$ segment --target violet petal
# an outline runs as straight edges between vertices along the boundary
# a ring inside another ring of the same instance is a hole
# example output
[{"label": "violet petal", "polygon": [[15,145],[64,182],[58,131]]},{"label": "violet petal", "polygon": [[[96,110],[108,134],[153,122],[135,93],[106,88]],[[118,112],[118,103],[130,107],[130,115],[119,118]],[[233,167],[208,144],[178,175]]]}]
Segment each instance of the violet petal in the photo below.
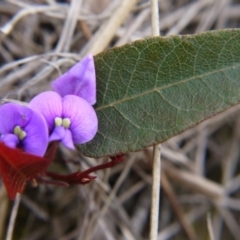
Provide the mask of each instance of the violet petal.
[{"label": "violet petal", "polygon": [[49,138],[49,141],[60,141],[64,138],[65,134],[65,130],[66,131],[62,126],[57,126],[59,127],[55,127],[52,133]]},{"label": "violet petal", "polygon": [[55,125],[55,123],[54,119],[57,117],[61,117],[62,113],[62,100],[61,96],[57,93],[52,91],[48,91],[41,93],[35,97],[31,100],[28,106],[34,110],[35,110],[41,114],[42,114],[46,121],[50,132],[54,129]]},{"label": "violet petal", "polygon": [[14,134],[4,134],[6,135],[2,135],[0,139],[0,141],[1,141],[6,145],[11,148],[16,148],[16,146],[17,146],[19,142],[19,138]]},{"label": "violet petal", "polygon": [[32,112],[31,117],[28,123],[23,129],[26,133],[26,136],[21,142],[25,151],[39,156],[43,156],[45,154],[48,144],[48,130],[47,125],[43,117],[39,113],[34,111],[35,110],[31,110]]},{"label": "violet petal", "polygon": [[90,104],[92,105],[96,103],[96,76],[94,63],[94,59],[92,55],[88,55],[70,69],[69,71],[62,75],[53,82],[52,85],[53,90],[60,94],[63,97],[70,94],[75,95],[84,99]]},{"label": "violet petal", "polygon": [[69,118],[71,122],[70,126],[70,130],[72,134],[73,142],[79,144],[81,144],[90,141],[95,135],[97,131],[98,127],[98,121],[96,113],[93,107],[86,101],[83,98],[77,97],[73,95],[68,95],[63,98],[63,118]]},{"label": "violet petal", "polygon": [[68,148],[72,149],[74,150],[75,148],[73,142],[72,135],[69,129],[65,129],[65,135],[62,140],[61,143]]},{"label": "violet petal", "polygon": [[13,103],[8,103],[0,106],[0,134],[4,134],[13,133],[13,130],[15,126],[19,125],[20,127],[24,127],[28,122],[31,117],[31,110],[29,109],[25,106]]}]

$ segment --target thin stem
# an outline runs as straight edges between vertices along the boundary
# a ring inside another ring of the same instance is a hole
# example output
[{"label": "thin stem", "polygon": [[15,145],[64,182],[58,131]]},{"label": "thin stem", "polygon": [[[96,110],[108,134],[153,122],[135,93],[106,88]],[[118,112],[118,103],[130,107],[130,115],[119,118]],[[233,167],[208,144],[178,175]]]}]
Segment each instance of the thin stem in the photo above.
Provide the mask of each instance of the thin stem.
[{"label": "thin stem", "polygon": [[21,195],[18,193],[17,193],[13,206],[11,213],[11,215],[8,227],[7,233],[6,240],[12,240],[13,232],[16,219],[19,206],[21,199]]},{"label": "thin stem", "polygon": [[[151,208],[150,229],[150,240],[157,240],[158,232],[159,211],[160,188],[161,164],[161,144],[154,146],[153,155],[153,164],[152,169],[153,167],[152,174],[153,179],[152,188],[152,198]],[[158,0],[151,0],[151,11],[152,31],[152,35],[155,36],[159,36],[159,13]]]},{"label": "thin stem", "polygon": [[113,157],[110,157],[111,161],[106,163],[101,164],[84,171],[84,172],[81,173],[86,175],[97,171],[100,170],[114,167],[115,165],[124,161],[125,159],[123,154],[120,154]]},{"label": "thin stem", "polygon": [[90,176],[89,174],[100,170],[113,167],[117,164],[125,160],[124,155],[122,154],[111,157],[110,156],[111,161],[106,163],[100,164],[94,167],[89,168],[89,169],[82,172],[77,172],[67,175],[63,175],[55,173],[49,172],[45,172],[45,175],[49,177],[53,178],[53,180],[46,180],[40,176],[38,179],[39,181],[47,183],[69,186],[67,185],[72,184],[85,184],[90,182],[96,178],[96,176]]}]

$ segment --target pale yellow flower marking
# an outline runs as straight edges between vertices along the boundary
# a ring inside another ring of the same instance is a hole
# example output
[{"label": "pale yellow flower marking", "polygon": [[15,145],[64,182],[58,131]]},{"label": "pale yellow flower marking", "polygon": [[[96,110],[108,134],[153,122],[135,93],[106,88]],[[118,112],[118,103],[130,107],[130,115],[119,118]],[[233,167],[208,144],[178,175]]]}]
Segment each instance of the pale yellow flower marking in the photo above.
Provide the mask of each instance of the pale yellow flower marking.
[{"label": "pale yellow flower marking", "polygon": [[59,117],[57,117],[53,120],[55,121],[55,125],[56,127],[61,126],[62,126],[67,129],[70,127],[71,122],[69,118],[65,118],[63,119]]},{"label": "pale yellow flower marking", "polygon": [[14,134],[17,135],[20,140],[23,140],[26,136],[27,135],[25,131],[21,129],[21,127],[20,126],[16,126],[14,129]]}]

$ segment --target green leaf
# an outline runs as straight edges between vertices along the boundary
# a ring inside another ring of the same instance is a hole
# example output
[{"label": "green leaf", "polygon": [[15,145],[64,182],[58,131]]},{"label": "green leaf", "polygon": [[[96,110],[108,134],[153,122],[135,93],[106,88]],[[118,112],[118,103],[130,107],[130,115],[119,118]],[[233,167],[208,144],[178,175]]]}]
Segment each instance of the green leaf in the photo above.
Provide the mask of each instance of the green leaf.
[{"label": "green leaf", "polygon": [[117,48],[112,49],[95,56],[95,61],[97,77],[97,102],[96,109],[99,120],[99,129],[95,138],[91,142],[77,147],[83,154],[93,157],[98,157],[139,150],[145,147],[162,142],[208,118],[240,102],[240,30],[220,30],[195,35],[181,36],[157,37],[139,41]]}]

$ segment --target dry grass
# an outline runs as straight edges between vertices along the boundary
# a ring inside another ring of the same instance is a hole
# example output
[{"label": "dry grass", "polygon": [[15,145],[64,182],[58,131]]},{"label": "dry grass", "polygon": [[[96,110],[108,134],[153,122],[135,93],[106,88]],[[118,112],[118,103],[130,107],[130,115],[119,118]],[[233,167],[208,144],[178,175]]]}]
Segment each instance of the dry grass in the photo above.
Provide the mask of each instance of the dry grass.
[{"label": "dry grass", "polygon": [[[27,101],[41,91],[50,89],[49,83],[89,52],[96,54],[106,49],[151,36],[150,2],[142,0],[73,0],[69,1],[41,0],[9,0],[0,2],[0,28],[5,33],[0,33],[0,97]],[[159,239],[210,239],[239,239],[240,207],[239,193],[240,181],[239,155],[240,133],[240,106],[237,106],[171,139],[162,145],[163,172],[162,179]],[[148,238],[151,196],[151,179],[152,147],[137,153],[126,154],[127,161],[110,170],[97,172],[97,181],[85,186],[73,186],[68,188],[42,185],[35,189],[29,186],[22,198],[14,231],[14,239],[20,240],[70,240],[135,239],[139,240]],[[190,34],[212,29],[235,28],[240,27],[240,0],[159,0],[161,35],[178,34]],[[60,147],[58,157],[51,167],[58,172],[83,170],[107,159],[90,159]],[[0,189],[0,239],[5,239],[12,203],[8,200],[2,183]]]}]

